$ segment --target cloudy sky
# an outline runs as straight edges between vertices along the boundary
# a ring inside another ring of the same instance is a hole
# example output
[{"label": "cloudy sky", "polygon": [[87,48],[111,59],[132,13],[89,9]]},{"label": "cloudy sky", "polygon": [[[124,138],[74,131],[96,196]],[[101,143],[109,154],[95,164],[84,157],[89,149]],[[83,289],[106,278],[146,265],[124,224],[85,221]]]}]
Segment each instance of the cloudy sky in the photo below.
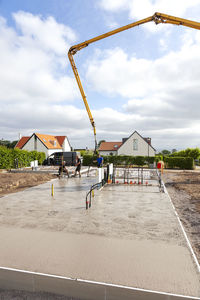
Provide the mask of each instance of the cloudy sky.
[{"label": "cloudy sky", "polygon": [[[0,139],[17,140],[19,134],[30,135],[34,132],[59,135],[67,135],[73,147],[94,147],[93,132],[67,56],[68,50],[71,46],[121,26],[153,15],[156,11],[200,22],[200,0],[56,0],[0,0]],[[156,150],[192,147],[200,147],[200,31],[181,26],[161,24],[156,26],[153,22],[148,24],[139,26],[95,43],[77,53],[74,57],[96,125],[98,140],[104,139],[108,141],[120,141],[122,137],[127,137],[136,129],[143,137],[152,137],[152,144]]]}]

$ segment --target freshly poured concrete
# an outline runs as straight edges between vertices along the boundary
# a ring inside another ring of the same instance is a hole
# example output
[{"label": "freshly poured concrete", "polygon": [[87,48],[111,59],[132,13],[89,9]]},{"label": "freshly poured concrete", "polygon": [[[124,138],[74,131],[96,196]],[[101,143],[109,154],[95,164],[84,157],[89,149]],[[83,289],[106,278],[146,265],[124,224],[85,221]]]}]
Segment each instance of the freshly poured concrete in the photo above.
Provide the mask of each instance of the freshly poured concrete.
[{"label": "freshly poured concrete", "polygon": [[200,278],[173,210],[166,194],[161,194],[156,186],[147,187],[137,186],[106,186],[102,191],[97,193],[92,201],[92,206],[89,210],[85,211],[85,194],[96,178],[85,178],[63,179],[54,181],[55,196],[51,198],[51,182],[22,192],[0,198],[1,213],[0,218],[0,266],[27,270],[89,280],[123,285],[151,290],[200,297]]}]

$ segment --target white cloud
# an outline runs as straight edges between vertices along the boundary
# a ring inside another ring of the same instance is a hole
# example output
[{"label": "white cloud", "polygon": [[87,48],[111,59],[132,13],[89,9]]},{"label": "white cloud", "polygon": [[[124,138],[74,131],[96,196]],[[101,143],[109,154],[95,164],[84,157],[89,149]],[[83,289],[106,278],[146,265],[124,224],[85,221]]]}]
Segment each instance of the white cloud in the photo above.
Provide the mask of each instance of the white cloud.
[{"label": "white cloud", "polygon": [[137,19],[139,19],[153,15],[156,12],[161,12],[167,14],[171,14],[175,16],[180,16],[178,17],[184,16],[187,12],[187,10],[196,6],[200,6],[200,1],[198,0],[167,0],[169,1],[163,0],[142,0],[144,1],[138,0],[101,0],[100,5],[104,10],[113,12],[117,12],[123,9],[128,11],[130,18]]},{"label": "white cloud", "polygon": [[[200,127],[199,115],[200,105],[199,99],[200,91],[199,81],[200,73],[200,61],[199,59],[200,47],[199,31],[193,31],[192,35],[186,32],[182,39],[182,44],[179,50],[170,52],[157,59],[138,59],[136,55],[129,55],[123,50],[119,48],[103,51],[96,51],[95,55],[92,60],[88,63],[87,78],[90,87],[108,97],[122,97],[124,100],[123,111],[119,113],[114,110],[105,109],[99,112],[100,117],[104,116],[103,125],[100,125],[101,134],[107,136],[106,130],[109,128],[113,136],[120,137],[131,133],[133,129],[137,129],[145,136],[150,136],[155,139],[154,146],[158,145],[162,145],[162,131],[165,137],[164,145],[173,148],[179,145],[187,147],[191,145],[195,147],[198,145],[197,138]],[[188,137],[191,132],[191,139],[188,138],[184,140],[184,131]],[[97,122],[100,118],[98,115],[96,118]]]},{"label": "white cloud", "polygon": [[117,48],[100,52],[88,63],[87,78],[90,84],[90,87],[100,92],[104,92],[114,96],[119,95],[126,98],[135,98],[150,97],[155,94],[170,94],[173,92],[178,90],[183,91],[187,89],[191,89],[199,91],[199,84],[198,80],[200,73],[200,67],[199,54],[200,50],[199,35],[198,31],[195,35],[190,35],[190,39],[189,43],[185,42],[179,51],[173,51],[169,52],[160,58],[152,60],[138,58],[134,55],[129,56],[124,50]]},{"label": "white cloud", "polygon": [[[0,63],[1,67],[0,72],[0,101],[23,102],[35,103],[46,102],[59,102],[72,100],[79,94],[74,83],[74,78],[66,75],[67,67],[66,53],[70,43],[75,40],[75,33],[68,27],[58,23],[51,17],[43,19],[39,16],[35,16],[29,13],[21,12],[13,14],[19,32],[7,26],[5,19],[0,18],[0,44],[1,50]],[[63,70],[62,61],[65,62],[65,70]]]},{"label": "white cloud", "polygon": [[35,48],[36,47],[42,49],[49,52],[50,51],[58,55],[63,55],[69,47],[71,42],[75,41],[76,35],[73,30],[69,27],[65,25],[57,23],[54,18],[50,16],[45,19],[41,16],[33,15],[29,13],[21,11],[20,12],[14,13],[13,16],[18,28],[19,28],[23,35],[21,39],[26,45],[30,45]]},{"label": "white cloud", "polygon": [[[117,13],[115,12],[120,12],[123,10],[128,12],[129,19],[134,20],[140,20],[147,17],[152,16],[155,12],[159,12],[182,18],[190,18],[189,9],[196,9],[198,12],[200,8],[200,0],[166,0],[124,0],[101,0],[100,5],[101,8],[108,12]],[[171,25],[159,25],[158,27],[153,23],[148,23],[143,26],[153,32],[164,30],[168,31]],[[196,17],[198,22],[199,17],[198,13]]]},{"label": "white cloud", "polygon": [[[1,50],[0,63],[0,132],[4,133],[3,137],[12,140],[16,139],[18,131],[27,136],[35,132],[54,134],[67,134],[73,147],[94,146],[93,132],[85,109],[76,108],[68,103],[77,98],[81,98],[70,67],[66,60],[67,49],[75,42],[76,36],[72,29],[55,21],[52,17],[44,18],[27,13],[21,12],[13,14],[18,30],[13,29],[7,25],[5,19],[0,18],[0,46]],[[129,55],[123,50],[119,48],[105,51],[98,51],[88,65],[87,79],[90,88],[101,93],[117,97],[121,96],[124,100],[124,106],[120,112],[113,108],[108,107],[92,111],[96,123],[98,140],[102,139],[119,141],[123,137],[128,136],[136,129],[144,136],[151,136],[153,140],[153,146],[157,148],[159,144],[162,145],[162,137],[170,146],[170,141],[175,143],[179,142],[183,145],[190,146],[184,138],[184,129],[187,137],[191,136],[195,140],[200,128],[198,119],[199,103],[199,85],[198,80],[200,73],[199,56],[200,46],[200,34],[189,32],[184,35],[182,41],[184,45],[179,52],[171,52],[157,60],[138,59],[136,55]],[[121,9],[125,8],[129,1],[119,2],[118,0],[118,9],[122,3]],[[117,2],[113,0],[112,5],[116,6]],[[176,140],[172,139],[176,132]],[[171,148],[177,147],[174,143]],[[160,43],[165,47],[164,41]],[[67,74],[70,69],[70,76]]]},{"label": "white cloud", "polygon": [[100,4],[100,8],[101,7],[106,10],[109,11],[117,11],[123,9],[128,9],[129,7],[129,1],[127,0],[101,0]]},{"label": "white cloud", "polygon": [[[0,61],[0,125],[1,138],[13,140],[17,139],[19,131],[24,135],[28,135],[34,132],[63,134],[72,135],[74,140],[78,139],[78,135],[87,136],[89,124],[85,110],[80,110],[68,104],[80,96],[72,71],[67,59],[67,51],[71,45],[75,42],[76,35],[72,29],[67,26],[57,23],[53,17],[44,18],[23,12],[18,12],[13,15],[17,29],[8,26],[5,19],[0,16],[0,46],[1,50]],[[79,121],[82,125],[81,130]]]}]

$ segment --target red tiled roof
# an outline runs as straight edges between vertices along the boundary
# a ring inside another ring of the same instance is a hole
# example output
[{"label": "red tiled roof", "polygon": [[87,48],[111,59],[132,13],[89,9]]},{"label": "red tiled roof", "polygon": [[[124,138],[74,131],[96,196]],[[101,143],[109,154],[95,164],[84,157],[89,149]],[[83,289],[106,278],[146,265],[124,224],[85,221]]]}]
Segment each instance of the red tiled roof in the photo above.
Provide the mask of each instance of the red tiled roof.
[{"label": "red tiled roof", "polygon": [[99,149],[97,150],[102,151],[117,151],[118,149],[122,144],[122,142],[102,142],[100,145]]},{"label": "red tiled roof", "polygon": [[31,137],[25,137],[25,136],[21,138],[16,145],[15,148],[17,148],[21,149],[29,139]]},{"label": "red tiled roof", "polygon": [[[35,135],[37,136],[48,149],[61,149],[63,145],[64,141],[66,137],[67,136],[55,136],[51,135],[41,134],[36,133]],[[16,148],[22,149],[23,147],[30,138],[31,137],[22,137],[18,142],[15,147]]]},{"label": "red tiled roof", "polygon": [[63,146],[64,141],[66,137],[67,136],[55,136],[55,137],[58,141],[61,146]]},{"label": "red tiled roof", "polygon": [[61,149],[62,147],[55,136],[51,135],[41,134],[36,133],[35,135],[37,136],[48,149]]}]

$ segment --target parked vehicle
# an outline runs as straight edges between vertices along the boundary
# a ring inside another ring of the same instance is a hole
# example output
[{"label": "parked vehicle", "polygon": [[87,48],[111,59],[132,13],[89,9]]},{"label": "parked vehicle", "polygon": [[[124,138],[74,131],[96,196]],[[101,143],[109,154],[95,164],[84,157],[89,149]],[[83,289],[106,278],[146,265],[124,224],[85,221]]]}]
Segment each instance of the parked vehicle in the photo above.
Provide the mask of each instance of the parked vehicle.
[{"label": "parked vehicle", "polygon": [[43,165],[51,165],[60,166],[64,160],[65,163],[65,166],[74,166],[76,163],[76,157],[77,155],[80,156],[78,152],[55,152],[46,159],[43,163]]}]

